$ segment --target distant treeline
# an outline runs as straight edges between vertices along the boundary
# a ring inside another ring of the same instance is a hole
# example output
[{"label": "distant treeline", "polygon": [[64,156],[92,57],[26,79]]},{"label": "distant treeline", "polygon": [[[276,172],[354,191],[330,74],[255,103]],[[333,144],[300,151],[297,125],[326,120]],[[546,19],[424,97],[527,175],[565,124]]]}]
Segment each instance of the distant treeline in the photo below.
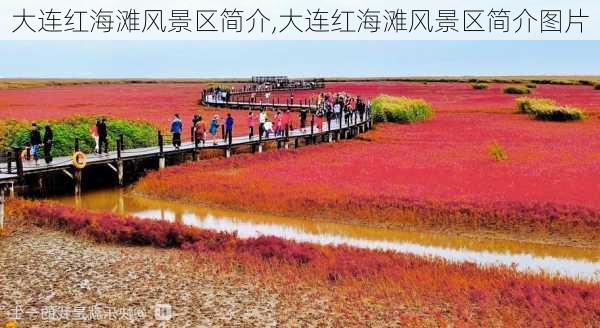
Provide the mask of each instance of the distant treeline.
[{"label": "distant treeline", "polygon": [[[490,83],[522,83],[545,84],[568,85],[585,85],[592,86],[600,84],[600,76],[517,76],[475,77],[466,76],[464,77],[371,77],[367,78],[347,77],[334,77],[324,78],[326,82],[392,82],[396,81],[403,82],[412,82],[427,83],[431,82]],[[0,79],[0,89],[9,89],[30,88],[50,86],[85,85],[122,84],[148,84],[171,83],[200,83],[217,84],[240,83],[252,83],[251,78],[195,79],[177,79],[172,79]]]}]

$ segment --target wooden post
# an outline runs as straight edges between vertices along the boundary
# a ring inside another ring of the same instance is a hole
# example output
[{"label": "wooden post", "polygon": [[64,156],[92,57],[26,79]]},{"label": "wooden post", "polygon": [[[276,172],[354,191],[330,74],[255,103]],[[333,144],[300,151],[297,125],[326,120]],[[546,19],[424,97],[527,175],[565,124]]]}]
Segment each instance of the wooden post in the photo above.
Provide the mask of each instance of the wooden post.
[{"label": "wooden post", "polygon": [[314,130],[314,126],[315,114],[312,114],[311,117],[311,123],[310,136],[311,144],[314,140],[313,141]]},{"label": "wooden post", "polygon": [[118,139],[117,140],[117,158],[119,162],[121,159],[122,142],[120,138]]},{"label": "wooden post", "polygon": [[124,138],[123,134],[121,134],[119,135],[120,147],[120,148],[122,152],[125,148],[124,147]]},{"label": "wooden post", "polygon": [[12,152],[8,151],[7,154],[7,173],[11,174],[12,172]]},{"label": "wooden post", "polygon": [[197,154],[198,150],[198,144],[196,139],[195,128],[196,127],[192,127],[192,140],[194,148],[193,147],[192,156],[192,160],[197,162],[198,158]]},{"label": "wooden post", "polygon": [[5,200],[4,191],[5,189],[3,185],[1,185],[0,188],[0,231],[1,233],[4,229],[4,225],[5,209]]},{"label": "wooden post", "polygon": [[22,150],[20,147],[16,147],[12,149],[14,150],[14,152],[16,165],[17,173],[18,176],[21,177],[23,176],[23,160],[20,155],[21,155]]},{"label": "wooden post", "polygon": [[160,130],[158,130],[158,134],[159,154],[159,170],[164,169],[165,167],[165,162],[163,138],[162,134]]},{"label": "wooden post", "polygon": [[45,194],[44,189],[44,183],[43,174],[38,174],[37,177],[37,186],[39,194],[43,195]]},{"label": "wooden post", "polygon": [[159,154],[161,156],[165,155],[163,154],[164,146],[163,142],[164,142],[162,134],[160,130],[158,130],[158,136]]},{"label": "wooden post", "polygon": [[298,148],[299,146],[299,139],[297,136],[294,140],[294,144],[295,148]]},{"label": "wooden post", "polygon": [[80,150],[80,143],[79,138],[75,138],[75,140],[74,151],[77,152]]},{"label": "wooden post", "polygon": [[75,196],[81,196],[82,174],[82,170],[76,168],[73,176],[74,182],[74,190]]},{"label": "wooden post", "polygon": [[124,185],[124,178],[123,180],[124,174],[124,167],[123,162],[122,160],[118,160],[117,163],[117,173],[119,187]]}]

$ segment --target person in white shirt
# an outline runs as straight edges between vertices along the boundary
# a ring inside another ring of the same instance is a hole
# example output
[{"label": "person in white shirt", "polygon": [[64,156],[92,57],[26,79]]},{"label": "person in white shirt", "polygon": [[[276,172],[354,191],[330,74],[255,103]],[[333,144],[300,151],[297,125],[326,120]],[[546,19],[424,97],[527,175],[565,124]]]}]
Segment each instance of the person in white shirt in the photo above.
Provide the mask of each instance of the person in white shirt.
[{"label": "person in white shirt", "polygon": [[262,137],[265,128],[264,125],[267,120],[267,115],[263,108],[260,109],[259,118],[259,133]]},{"label": "person in white shirt", "polygon": [[273,126],[272,122],[268,121],[268,119],[266,119],[265,123],[263,125],[264,130],[266,133],[266,137],[268,140],[269,136],[269,135],[273,128]]}]

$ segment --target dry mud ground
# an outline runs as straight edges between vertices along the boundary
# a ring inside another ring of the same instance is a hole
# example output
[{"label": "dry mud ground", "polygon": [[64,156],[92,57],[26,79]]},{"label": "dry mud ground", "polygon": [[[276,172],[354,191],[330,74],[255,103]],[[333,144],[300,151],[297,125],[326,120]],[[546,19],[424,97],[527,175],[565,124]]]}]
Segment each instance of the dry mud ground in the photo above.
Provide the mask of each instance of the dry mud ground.
[{"label": "dry mud ground", "polygon": [[[280,285],[259,282],[253,274],[236,272],[218,272],[210,262],[196,259],[188,252],[141,247],[97,244],[79,237],[33,227],[12,229],[7,235],[0,236],[0,269],[0,322],[2,326],[17,314],[17,327],[209,327],[342,326],[400,326],[402,322],[385,322],[376,314],[393,310],[375,302],[356,307],[353,301],[333,301],[330,296],[307,288],[291,288],[292,292],[283,292]],[[395,310],[416,320],[419,326],[436,326],[427,315],[416,309],[398,304]],[[156,304],[171,305],[172,317],[165,321],[156,320]],[[360,313],[369,313],[369,318],[364,318]]]}]

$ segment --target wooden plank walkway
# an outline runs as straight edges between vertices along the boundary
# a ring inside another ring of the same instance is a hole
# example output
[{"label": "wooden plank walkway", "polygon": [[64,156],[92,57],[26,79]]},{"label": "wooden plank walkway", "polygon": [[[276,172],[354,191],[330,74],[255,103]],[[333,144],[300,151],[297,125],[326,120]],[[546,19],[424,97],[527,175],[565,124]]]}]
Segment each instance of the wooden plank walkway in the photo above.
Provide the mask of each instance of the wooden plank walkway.
[{"label": "wooden plank walkway", "polygon": [[[195,148],[193,142],[184,142],[178,150],[171,145],[164,145],[162,155],[159,146],[133,149],[126,149],[121,151],[121,156],[119,159],[117,151],[112,151],[107,154],[87,154],[87,167],[97,165],[113,164],[119,161],[127,161],[148,158],[186,153],[192,152]],[[332,121],[331,130],[327,126],[327,122],[323,122],[323,131],[318,131],[314,126],[312,135],[310,126],[303,130],[297,129],[289,131],[288,141],[300,138],[320,137],[332,133],[340,133],[351,128],[356,128],[361,127],[360,131],[366,131],[370,126],[369,118],[363,121],[357,121],[347,125],[343,121],[341,129],[338,122]],[[33,160],[23,162],[23,175],[37,174],[61,170],[68,170],[72,168],[72,158],[68,156],[54,158],[52,163],[46,164],[43,159],[39,160],[37,166]],[[257,145],[265,142],[286,140],[286,137],[280,136],[276,137],[272,135],[268,138],[262,138],[260,141],[257,135],[250,140],[248,136],[232,138],[232,144],[228,145],[223,139],[218,139],[215,145],[210,139],[203,145],[199,145],[198,150],[207,149],[220,149],[224,150],[244,145]],[[16,172],[16,162],[11,164],[12,172],[8,174],[7,163],[0,163],[0,184],[5,184],[14,182],[19,178]]]},{"label": "wooden plank walkway", "polygon": [[220,101],[208,101],[203,98],[203,104],[207,106],[218,107],[224,107],[234,109],[258,109],[262,108],[289,109],[293,111],[298,111],[302,109],[306,109],[315,112],[317,109],[317,105],[311,104],[304,104],[300,103],[290,104],[277,103],[257,102],[250,102],[230,101],[226,102]]},{"label": "wooden plank walkway", "polygon": [[325,84],[313,87],[305,87],[283,88],[276,88],[257,90],[259,89],[250,90],[246,90],[242,89],[241,91],[235,91],[231,92],[231,96],[241,95],[245,95],[255,93],[278,93],[298,91],[304,91],[324,89],[326,85],[323,85]]}]

